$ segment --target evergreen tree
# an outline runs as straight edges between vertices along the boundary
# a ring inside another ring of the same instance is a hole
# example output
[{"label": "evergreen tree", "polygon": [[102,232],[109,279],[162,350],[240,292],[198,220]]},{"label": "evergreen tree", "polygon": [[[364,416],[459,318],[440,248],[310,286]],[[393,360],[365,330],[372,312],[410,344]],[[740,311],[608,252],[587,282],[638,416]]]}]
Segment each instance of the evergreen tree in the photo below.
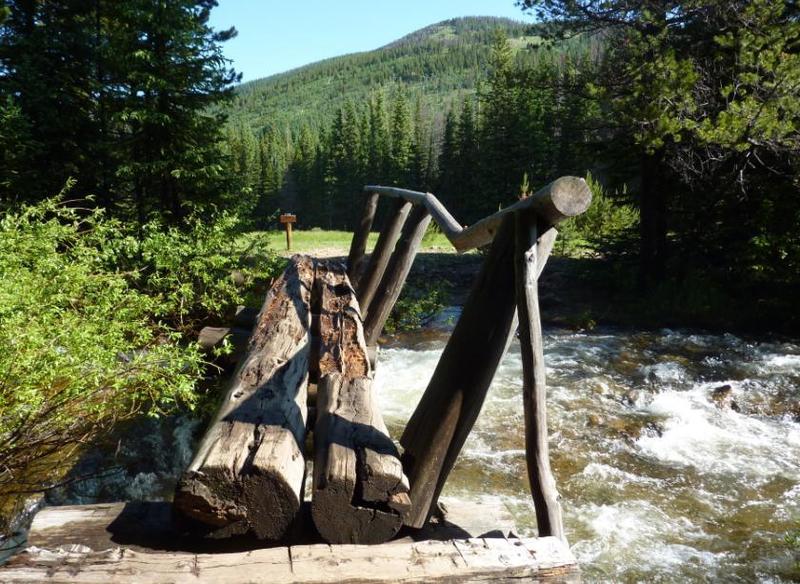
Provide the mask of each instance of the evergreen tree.
[{"label": "evergreen tree", "polygon": [[400,90],[395,97],[392,112],[390,128],[391,140],[388,175],[392,183],[396,185],[402,185],[409,182],[413,139],[413,131],[411,118],[406,97]]}]

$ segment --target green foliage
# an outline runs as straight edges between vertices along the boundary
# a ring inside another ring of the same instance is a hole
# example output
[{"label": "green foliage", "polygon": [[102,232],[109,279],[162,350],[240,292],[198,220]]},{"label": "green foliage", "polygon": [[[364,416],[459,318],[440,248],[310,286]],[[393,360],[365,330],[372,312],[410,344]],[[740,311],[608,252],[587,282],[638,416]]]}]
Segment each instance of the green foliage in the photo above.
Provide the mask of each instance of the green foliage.
[{"label": "green foliage", "polygon": [[[237,222],[233,216],[224,213],[209,225],[192,218],[185,232],[150,222],[138,232],[98,210],[86,210],[64,203],[62,196],[6,214],[0,221],[0,342],[6,349],[0,353],[0,500],[15,502],[14,495],[38,491],[58,481],[72,460],[72,454],[109,430],[115,424],[144,412],[156,415],[195,403],[194,386],[205,365],[195,344],[187,342],[202,320],[218,318],[230,313],[245,293],[241,282],[271,275],[280,265],[260,240],[252,238],[247,248],[236,242]],[[240,284],[233,283],[232,269],[241,270]]]},{"label": "green foliage", "polygon": [[246,245],[242,245],[240,220],[238,216],[222,211],[210,219],[198,216],[188,216],[181,229],[154,221],[145,224],[136,234],[128,233],[114,241],[114,253],[109,256],[107,266],[126,272],[132,286],[157,302],[152,314],[171,328],[186,334],[194,334],[209,321],[221,322],[232,315],[237,305],[242,304],[247,290],[263,284],[283,268],[283,263],[272,251],[264,234],[253,234],[248,237]]},{"label": "green foliage", "polygon": [[77,178],[76,193],[81,196],[97,194],[97,204],[123,217],[144,223],[152,215],[168,216],[176,223],[184,216],[186,204],[219,200],[232,181],[218,146],[224,115],[209,108],[227,97],[238,77],[229,67],[221,52],[221,43],[234,36],[235,30],[213,31],[208,24],[210,11],[217,3],[212,0],[175,0],[170,2],[57,0],[44,2],[7,1],[8,16],[0,33],[0,101],[11,100],[30,126],[30,137],[39,147],[15,153],[28,169],[35,169],[35,179],[21,184],[0,185],[0,203],[22,200],[38,201],[61,187],[69,176]]},{"label": "green foliage", "polygon": [[127,275],[109,267],[109,259],[117,255],[117,245],[126,238],[116,223],[106,221],[98,210],[85,214],[51,199],[5,216],[0,222],[0,342],[6,349],[0,352],[0,494],[0,501],[16,493],[39,490],[60,478],[72,450],[90,442],[116,422],[145,411],[156,413],[170,410],[178,404],[193,404],[193,385],[200,372],[201,360],[196,347],[179,345],[179,335],[158,321],[156,315],[162,310],[162,301],[136,289]]},{"label": "green foliage", "polygon": [[578,256],[588,254],[605,254],[616,251],[619,244],[629,242],[634,237],[639,221],[639,212],[633,205],[625,203],[625,192],[612,196],[608,194],[602,185],[589,174],[586,179],[593,196],[590,207],[582,214],[566,221],[559,225],[558,251],[563,255]]},{"label": "green foliage", "polygon": [[419,287],[407,285],[404,289],[385,325],[385,332],[392,333],[415,330],[427,324],[446,306],[448,295],[448,283],[441,280],[432,282]]}]

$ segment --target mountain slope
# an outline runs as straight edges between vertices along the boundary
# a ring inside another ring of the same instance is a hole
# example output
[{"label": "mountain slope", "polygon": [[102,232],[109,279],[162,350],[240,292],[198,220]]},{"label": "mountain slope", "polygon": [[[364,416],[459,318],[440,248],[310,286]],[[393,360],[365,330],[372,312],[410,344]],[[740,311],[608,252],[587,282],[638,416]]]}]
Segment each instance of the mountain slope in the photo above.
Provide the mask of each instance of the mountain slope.
[{"label": "mountain slope", "polygon": [[328,59],[284,73],[246,83],[238,87],[230,111],[233,122],[249,125],[257,132],[270,125],[296,127],[303,123],[318,128],[327,123],[334,111],[349,100],[358,101],[381,89],[390,91],[401,85],[414,100],[417,96],[430,105],[446,104],[461,94],[472,92],[484,75],[493,37],[497,29],[503,30],[517,49],[539,40],[530,25],[508,19],[487,17],[467,17],[441,22],[424,28],[376,50]]}]

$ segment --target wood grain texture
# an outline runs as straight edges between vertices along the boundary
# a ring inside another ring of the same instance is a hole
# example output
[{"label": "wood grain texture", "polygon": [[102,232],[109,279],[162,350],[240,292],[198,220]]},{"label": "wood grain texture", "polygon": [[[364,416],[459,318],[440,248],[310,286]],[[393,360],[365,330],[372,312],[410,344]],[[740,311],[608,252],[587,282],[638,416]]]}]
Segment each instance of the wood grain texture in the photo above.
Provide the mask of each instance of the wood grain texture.
[{"label": "wood grain texture", "polygon": [[390,437],[372,393],[373,379],[356,298],[343,269],[330,264],[318,266],[315,288],[320,304],[319,381],[317,385],[314,478],[312,505],[312,516],[319,532],[329,543],[382,543],[395,535],[402,525],[402,518],[409,506],[407,480],[403,473],[398,453]]},{"label": "wood grain texture", "polygon": [[493,498],[476,504],[447,498],[445,520],[427,525],[421,540],[408,537],[378,546],[318,544],[312,541],[265,548],[261,542],[252,542],[222,550],[224,542],[190,539],[176,531],[168,502],[137,502],[44,508],[35,516],[28,536],[29,548],[0,569],[0,582],[103,583],[239,583],[244,582],[282,584],[290,582],[324,583],[341,582],[577,582],[579,575],[575,560],[567,546],[557,538],[517,539],[508,535],[515,531],[507,509]]},{"label": "wood grain texture", "polygon": [[310,298],[314,272],[313,259],[295,255],[280,280],[276,281],[268,293],[249,343],[247,356],[242,360],[216,418],[207,431],[189,467],[180,480],[175,495],[175,508],[186,517],[203,525],[210,537],[226,537],[250,532],[263,539],[278,539],[285,533],[300,507],[306,465],[302,453],[306,429],[306,393],[308,378],[311,321]]},{"label": "wood grain texture", "polygon": [[[523,399],[525,426],[525,442],[528,477],[536,511],[539,536],[553,536],[564,539],[563,522],[556,483],[550,466],[546,406],[546,369],[544,360],[543,341],[538,295],[539,262],[547,259],[539,257],[540,240],[554,241],[555,237],[546,232],[540,235],[534,218],[520,214],[516,218],[515,271],[515,290],[519,321],[519,333],[523,371]],[[552,248],[552,243],[543,244]]]},{"label": "wood grain texture", "polygon": [[370,257],[369,262],[357,289],[357,294],[362,318],[366,318],[369,311],[370,303],[377,290],[396,244],[401,234],[402,229],[411,210],[412,204],[403,200],[398,200],[389,214],[387,225],[382,229],[375,247]]},{"label": "wood grain texture", "polygon": [[513,251],[513,216],[504,222],[483,264],[460,316],[429,383],[402,436],[401,443],[404,449],[403,465],[411,484],[412,511],[407,520],[409,526],[420,527],[425,523],[454,462],[482,407],[488,388],[513,333],[515,311],[514,298]]},{"label": "wood grain texture", "polygon": [[322,544],[261,549],[244,552],[208,554],[144,553],[119,547],[96,551],[81,546],[52,550],[30,548],[0,568],[0,581],[9,584],[40,582],[55,584],[201,584],[205,583],[224,584],[287,584],[291,583],[322,584],[345,583],[357,584],[397,582],[411,583],[548,582],[570,583],[581,581],[574,557],[564,543],[553,537],[534,539],[481,538],[443,541],[407,542],[377,546]]},{"label": "wood grain texture", "polygon": [[[461,315],[430,381],[407,425],[400,442],[404,449],[403,464],[411,485],[412,510],[405,524],[421,528],[429,516],[460,451],[477,418],[500,361],[511,343],[517,324],[514,272],[514,215],[507,215],[473,285]],[[545,232],[537,249],[537,278],[545,266],[557,234],[554,227]]]}]

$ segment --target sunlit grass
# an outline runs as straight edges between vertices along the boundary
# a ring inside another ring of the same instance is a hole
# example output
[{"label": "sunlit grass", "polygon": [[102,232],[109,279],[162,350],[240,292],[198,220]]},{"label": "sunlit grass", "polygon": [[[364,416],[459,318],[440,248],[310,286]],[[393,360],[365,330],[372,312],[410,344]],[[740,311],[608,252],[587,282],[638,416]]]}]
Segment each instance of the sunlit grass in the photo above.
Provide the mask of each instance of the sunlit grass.
[{"label": "sunlit grass", "polygon": [[[348,255],[353,232],[344,231],[311,229],[313,230],[294,230],[293,233],[291,253],[309,253],[324,252],[328,255]],[[422,243],[421,251],[445,253],[454,252],[452,245],[442,233],[428,233]],[[267,237],[270,247],[280,253],[288,253],[286,246],[286,235],[284,231],[269,231]],[[378,238],[378,232],[372,232],[368,238],[367,253],[373,250]]]}]

